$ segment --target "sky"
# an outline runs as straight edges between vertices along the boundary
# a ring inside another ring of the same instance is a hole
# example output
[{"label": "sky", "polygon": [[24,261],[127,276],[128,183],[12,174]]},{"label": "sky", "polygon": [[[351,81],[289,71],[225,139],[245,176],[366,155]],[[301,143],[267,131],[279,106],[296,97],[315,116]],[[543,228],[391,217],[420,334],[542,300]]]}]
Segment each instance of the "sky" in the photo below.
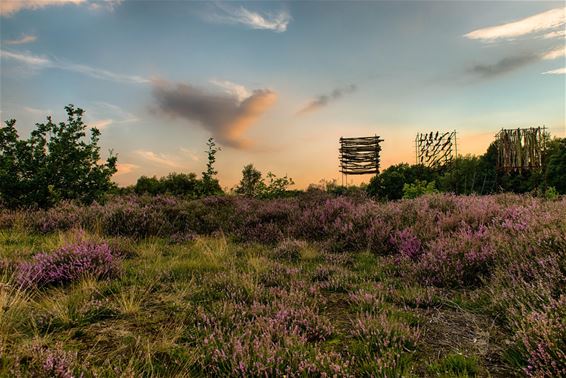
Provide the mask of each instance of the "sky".
[{"label": "sky", "polygon": [[[85,110],[87,125],[100,128],[103,157],[111,150],[118,155],[119,169],[113,179],[120,185],[132,185],[141,175],[162,177],[170,172],[201,172],[206,168],[206,139],[213,137],[222,150],[216,155],[220,184],[229,189],[238,183],[244,165],[251,163],[265,173],[291,176],[299,189],[323,180],[341,179],[338,164],[338,138],[379,135],[384,139],[381,155],[382,168],[402,162],[415,163],[414,138],[418,132],[457,130],[459,154],[482,154],[501,128],[544,126],[555,136],[566,137],[566,7],[563,2],[512,1],[238,2],[48,0],[0,1],[0,113],[2,120],[16,119],[21,137],[27,137],[35,124],[51,114],[55,120],[65,120],[64,105],[73,104]],[[371,176],[349,177],[352,183],[367,182]]]}]

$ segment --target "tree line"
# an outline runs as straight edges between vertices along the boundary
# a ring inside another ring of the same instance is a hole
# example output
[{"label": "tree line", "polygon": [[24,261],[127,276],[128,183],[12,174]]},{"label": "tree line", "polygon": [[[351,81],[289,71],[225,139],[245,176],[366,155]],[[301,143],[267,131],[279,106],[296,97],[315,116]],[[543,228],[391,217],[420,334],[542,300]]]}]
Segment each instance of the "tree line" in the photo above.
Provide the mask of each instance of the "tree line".
[{"label": "tree line", "polygon": [[[225,194],[219,183],[215,169],[216,155],[221,150],[211,137],[207,143],[207,165],[200,178],[194,173],[172,173],[162,178],[141,176],[133,186],[119,189],[110,179],[117,170],[117,156],[111,151],[106,161],[101,161],[99,144],[101,132],[95,128],[89,130],[83,119],[84,110],[70,105],[65,107],[67,118],[66,122],[55,123],[49,115],[45,123],[37,123],[28,139],[22,139],[18,134],[15,120],[8,120],[0,129],[0,205],[8,208],[25,207],[50,207],[64,200],[75,200],[85,203],[103,200],[109,194],[133,193],[150,195],[167,194],[196,198]],[[435,169],[420,165],[399,164],[391,166],[372,178],[368,184],[357,187],[341,187],[334,182],[326,182],[321,186],[311,186],[309,190],[323,190],[336,195],[363,194],[383,200],[410,198],[426,193],[438,191],[460,194],[488,194],[505,191],[521,193],[529,192],[537,194],[566,194],[566,138],[555,138],[548,141],[543,157],[543,169],[536,171],[515,172],[506,174],[496,170],[497,147],[494,141],[484,155],[478,156],[469,155],[458,157],[445,166]],[[231,191],[237,195],[264,198],[299,195],[302,191],[288,189],[295,182],[288,176],[278,177],[270,171],[265,176],[250,163],[243,168],[241,182]]]}]

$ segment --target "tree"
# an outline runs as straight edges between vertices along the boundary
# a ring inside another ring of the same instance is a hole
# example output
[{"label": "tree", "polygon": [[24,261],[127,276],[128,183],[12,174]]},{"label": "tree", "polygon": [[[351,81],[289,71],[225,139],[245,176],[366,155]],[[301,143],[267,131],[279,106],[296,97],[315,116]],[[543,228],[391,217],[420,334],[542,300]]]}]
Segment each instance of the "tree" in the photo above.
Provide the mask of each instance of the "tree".
[{"label": "tree", "polygon": [[0,130],[0,200],[8,207],[29,206],[49,207],[61,200],[77,200],[87,203],[100,199],[106,192],[114,186],[110,179],[116,171],[117,158],[111,152],[105,163],[100,163],[100,149],[98,145],[101,133],[97,128],[91,128],[89,141],[85,141],[87,125],[83,122],[84,110],[70,105],[65,107],[68,117],[67,122],[54,123],[49,115],[46,123],[37,123],[28,140],[20,140],[15,126],[16,120],[9,120]]},{"label": "tree", "polygon": [[545,176],[547,186],[556,188],[557,193],[566,194],[566,138],[556,138],[549,145],[548,153]]},{"label": "tree", "polygon": [[220,147],[216,147],[216,145],[212,137],[208,139],[207,145],[208,147],[207,153],[208,159],[207,166],[207,170],[202,173],[202,185],[203,195],[208,195],[221,194],[222,190],[217,179],[215,177],[218,172],[214,168],[214,163],[217,161],[215,156],[218,151],[222,151]]},{"label": "tree", "polygon": [[414,183],[410,184],[405,183],[403,189],[403,199],[413,199],[423,195],[428,194],[438,193],[434,181],[428,182],[421,180],[416,180]]},{"label": "tree", "polygon": [[401,199],[403,195],[403,189],[405,184],[413,184],[417,180],[422,180],[427,182],[436,181],[438,174],[434,169],[420,164],[418,165],[410,165],[406,163],[402,163],[396,165],[390,166],[378,175],[374,176],[370,181],[366,189],[368,195],[387,200],[394,200]]},{"label": "tree", "polygon": [[249,197],[254,197],[259,195],[263,189],[265,185],[262,179],[262,175],[260,171],[254,168],[253,164],[248,164],[243,168],[242,173],[242,178],[239,185],[236,188],[235,192]]},{"label": "tree", "polygon": [[262,177],[262,173],[251,164],[247,164],[242,171],[242,178],[239,185],[236,187],[235,192],[249,197],[273,198],[282,196],[288,193],[287,188],[289,186],[294,185],[294,181],[286,175],[279,178],[271,172],[267,173],[268,184],[265,183]]}]

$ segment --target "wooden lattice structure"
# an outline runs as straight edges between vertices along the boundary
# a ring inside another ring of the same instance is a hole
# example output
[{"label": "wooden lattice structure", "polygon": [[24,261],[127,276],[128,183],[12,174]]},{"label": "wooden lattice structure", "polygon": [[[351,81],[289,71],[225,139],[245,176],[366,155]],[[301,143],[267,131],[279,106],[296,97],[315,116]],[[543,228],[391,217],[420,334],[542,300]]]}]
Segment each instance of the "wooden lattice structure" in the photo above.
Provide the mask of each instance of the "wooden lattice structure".
[{"label": "wooden lattice structure", "polygon": [[415,140],[416,164],[421,164],[430,167],[440,167],[450,162],[453,158],[457,156],[457,150],[456,131],[448,132],[440,132],[423,133],[417,133]]},{"label": "wooden lattice structure", "polygon": [[503,129],[496,134],[496,140],[498,156],[497,163],[497,168],[506,173],[514,171],[537,170],[542,168],[542,156],[543,152],[546,147],[545,128],[541,127],[531,128]]},{"label": "wooden lattice structure", "polygon": [[340,171],[343,175],[353,175],[378,174],[380,165],[380,154],[381,148],[380,143],[384,141],[378,136],[365,137],[340,138],[339,158],[340,162]]}]

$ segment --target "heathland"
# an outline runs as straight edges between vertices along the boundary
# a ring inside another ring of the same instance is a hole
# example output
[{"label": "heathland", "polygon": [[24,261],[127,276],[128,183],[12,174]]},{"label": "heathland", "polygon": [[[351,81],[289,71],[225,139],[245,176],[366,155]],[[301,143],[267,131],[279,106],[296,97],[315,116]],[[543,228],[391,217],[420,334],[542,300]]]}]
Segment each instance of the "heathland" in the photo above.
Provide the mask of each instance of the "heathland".
[{"label": "heathland", "polygon": [[49,209],[0,211],[0,376],[110,377],[139,376],[388,376],[566,376],[566,198],[547,199],[528,195],[504,194],[481,196],[434,194],[392,202],[380,202],[364,197],[345,197],[312,190],[290,198],[258,199],[235,196],[216,196],[193,200],[164,196],[114,196],[103,204],[62,203]]}]

